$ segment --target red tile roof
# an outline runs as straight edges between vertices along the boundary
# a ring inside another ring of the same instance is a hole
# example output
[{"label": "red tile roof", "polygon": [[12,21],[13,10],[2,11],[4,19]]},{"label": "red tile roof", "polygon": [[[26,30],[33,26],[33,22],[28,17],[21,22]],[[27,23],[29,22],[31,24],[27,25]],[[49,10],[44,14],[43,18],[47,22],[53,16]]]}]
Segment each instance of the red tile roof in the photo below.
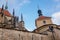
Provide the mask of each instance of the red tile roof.
[{"label": "red tile roof", "polygon": [[[11,15],[8,10],[5,10],[4,8],[4,14],[7,16],[11,16]],[[1,9],[0,7],[0,13],[1,11],[2,7]]]},{"label": "red tile roof", "polygon": [[45,16],[41,16],[38,18],[36,19],[39,20],[47,18],[52,18],[50,17]]}]

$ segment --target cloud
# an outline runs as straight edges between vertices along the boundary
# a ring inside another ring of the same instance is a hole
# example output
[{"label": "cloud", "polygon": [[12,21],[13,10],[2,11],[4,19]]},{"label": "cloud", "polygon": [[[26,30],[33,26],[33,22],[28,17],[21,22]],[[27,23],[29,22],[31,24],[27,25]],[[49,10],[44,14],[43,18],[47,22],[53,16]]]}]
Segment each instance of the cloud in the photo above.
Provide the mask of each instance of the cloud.
[{"label": "cloud", "polygon": [[55,2],[59,2],[60,0],[54,0]]},{"label": "cloud", "polygon": [[23,0],[23,3],[29,3],[31,1],[29,0]]},{"label": "cloud", "polygon": [[31,2],[30,1],[30,0],[0,0],[0,4],[2,5],[3,3],[5,6],[6,2],[7,1],[8,1],[8,6],[11,7],[11,5],[13,9],[13,7],[16,8],[17,8],[24,5]]},{"label": "cloud", "polygon": [[55,12],[57,13],[52,14],[52,20],[54,24],[60,25],[60,12]]},{"label": "cloud", "polygon": [[1,8],[2,4],[6,3],[3,1],[5,0],[0,0],[0,6]]},{"label": "cloud", "polygon": [[60,9],[60,3],[56,5],[55,8],[56,9]]},{"label": "cloud", "polygon": [[17,7],[16,8],[16,9],[23,6],[25,4],[30,3],[30,0],[24,0],[20,3],[19,3]]}]

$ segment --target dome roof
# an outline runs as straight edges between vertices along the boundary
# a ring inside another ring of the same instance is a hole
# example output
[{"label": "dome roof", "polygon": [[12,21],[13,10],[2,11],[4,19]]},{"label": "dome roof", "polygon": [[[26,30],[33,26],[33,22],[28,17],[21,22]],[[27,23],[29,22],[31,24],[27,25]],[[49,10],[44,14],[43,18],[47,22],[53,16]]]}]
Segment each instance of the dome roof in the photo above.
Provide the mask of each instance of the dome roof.
[{"label": "dome roof", "polygon": [[[11,15],[8,10],[5,10],[4,8],[4,14],[7,16],[11,16]],[[0,7],[0,13],[1,11],[2,7],[1,9]]]},{"label": "dome roof", "polygon": [[41,16],[43,15],[41,10],[39,8],[38,13],[38,15]]}]

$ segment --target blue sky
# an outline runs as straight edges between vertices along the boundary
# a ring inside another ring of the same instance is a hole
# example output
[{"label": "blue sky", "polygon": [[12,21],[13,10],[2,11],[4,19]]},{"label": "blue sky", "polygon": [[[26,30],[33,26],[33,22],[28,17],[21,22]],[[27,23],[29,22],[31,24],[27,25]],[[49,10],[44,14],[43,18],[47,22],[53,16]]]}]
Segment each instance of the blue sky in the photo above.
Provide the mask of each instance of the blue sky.
[{"label": "blue sky", "polygon": [[52,17],[52,20],[54,24],[58,24],[59,26],[60,22],[60,17],[59,19],[60,15],[60,0],[7,0],[0,0],[0,9],[3,4],[5,5],[6,3],[6,1],[8,2],[8,9],[11,14],[12,14],[13,9],[15,9],[15,15],[18,16],[19,16],[19,20],[20,20],[20,16],[22,12],[24,18],[25,24],[25,28],[29,30],[30,31],[34,30],[36,28],[35,25],[35,20],[38,16],[37,9],[38,11],[38,6],[39,4],[39,8],[42,10],[42,14],[45,16],[49,16]]}]

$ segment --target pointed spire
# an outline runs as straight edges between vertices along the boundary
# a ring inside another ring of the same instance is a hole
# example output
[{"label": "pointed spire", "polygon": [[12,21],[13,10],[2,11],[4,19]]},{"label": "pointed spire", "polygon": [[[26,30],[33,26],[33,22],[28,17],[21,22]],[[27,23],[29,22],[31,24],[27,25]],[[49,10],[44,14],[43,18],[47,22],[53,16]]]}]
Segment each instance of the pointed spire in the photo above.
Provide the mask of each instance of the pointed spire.
[{"label": "pointed spire", "polygon": [[38,4],[38,15],[41,16],[43,15],[41,10],[40,9]]},{"label": "pointed spire", "polygon": [[23,16],[21,12],[21,21],[23,21]]},{"label": "pointed spire", "polygon": [[15,10],[13,8],[13,16],[15,16]]},{"label": "pointed spire", "polygon": [[15,14],[15,10],[13,8],[13,23],[15,29],[16,27],[16,19]]},{"label": "pointed spire", "polygon": [[7,0],[6,1],[5,9],[8,9],[8,4],[7,6],[8,2]]},{"label": "pointed spire", "polygon": [[4,14],[3,12],[4,10],[4,5],[2,5],[2,7],[1,11],[2,15],[1,16],[5,15]]},{"label": "pointed spire", "polygon": [[4,5],[2,5],[2,7],[1,11],[5,10],[4,9]]}]

